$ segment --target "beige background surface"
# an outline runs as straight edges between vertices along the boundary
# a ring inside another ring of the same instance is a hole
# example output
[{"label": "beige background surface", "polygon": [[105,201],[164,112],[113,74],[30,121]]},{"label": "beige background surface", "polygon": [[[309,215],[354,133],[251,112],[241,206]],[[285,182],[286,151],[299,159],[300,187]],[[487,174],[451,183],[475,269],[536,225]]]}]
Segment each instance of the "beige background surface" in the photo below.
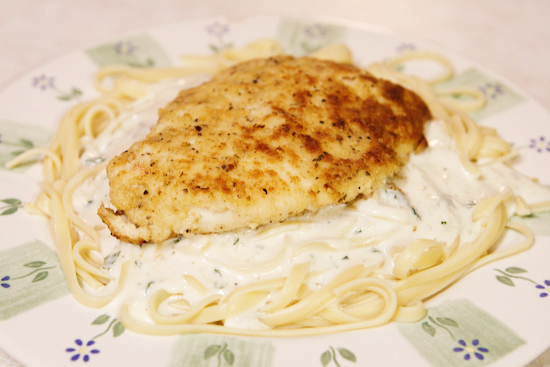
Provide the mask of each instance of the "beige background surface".
[{"label": "beige background surface", "polygon": [[[550,2],[546,0],[386,0],[382,1],[358,0],[192,0],[145,0],[141,1],[121,0],[0,0],[0,89],[28,70],[75,48],[124,32],[144,27],[188,19],[223,15],[232,18],[240,18],[264,13],[297,16],[318,16],[372,23],[412,37],[426,40],[466,57],[502,75],[550,110]],[[550,366],[550,350],[528,365],[530,367]],[[0,352],[0,366],[20,366],[15,362]]]}]

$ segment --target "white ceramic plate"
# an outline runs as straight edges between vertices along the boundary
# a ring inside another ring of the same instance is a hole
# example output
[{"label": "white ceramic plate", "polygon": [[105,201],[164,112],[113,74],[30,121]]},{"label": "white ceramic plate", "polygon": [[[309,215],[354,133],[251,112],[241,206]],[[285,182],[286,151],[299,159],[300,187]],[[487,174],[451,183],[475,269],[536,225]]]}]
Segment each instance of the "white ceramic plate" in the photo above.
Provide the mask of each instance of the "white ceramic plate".
[{"label": "white ceramic plate", "polygon": [[[39,191],[41,167],[37,164],[13,171],[0,170],[0,347],[26,366],[71,366],[83,364],[94,366],[323,366],[469,365],[523,366],[550,346],[550,321],[548,289],[550,285],[548,216],[531,220],[538,234],[535,247],[525,253],[489,265],[476,271],[428,303],[429,311],[427,318],[414,324],[391,324],[374,329],[312,337],[284,339],[226,337],[214,335],[188,335],[173,337],[149,337],[125,331],[115,315],[81,306],[69,294],[55,253],[54,246],[46,219],[28,215],[19,207],[22,201],[33,201]],[[0,93],[0,162],[4,162],[16,152],[46,144],[64,111],[78,101],[90,99],[96,95],[92,85],[92,76],[100,66],[117,63],[164,66],[177,64],[181,54],[210,54],[231,45],[242,46],[261,37],[277,38],[290,54],[306,54],[329,43],[344,42],[353,50],[356,63],[362,65],[398,54],[410,48],[435,50],[430,45],[382,31],[374,27],[271,17],[255,17],[235,23],[220,19],[188,21],[126,34],[76,51],[31,71]],[[516,166],[521,172],[539,177],[542,183],[550,184],[550,130],[550,114],[503,79],[462,58],[438,50],[450,57],[456,65],[457,75],[451,83],[472,85],[487,93],[489,105],[474,117],[482,124],[496,127],[504,138],[513,142],[523,155]]]}]

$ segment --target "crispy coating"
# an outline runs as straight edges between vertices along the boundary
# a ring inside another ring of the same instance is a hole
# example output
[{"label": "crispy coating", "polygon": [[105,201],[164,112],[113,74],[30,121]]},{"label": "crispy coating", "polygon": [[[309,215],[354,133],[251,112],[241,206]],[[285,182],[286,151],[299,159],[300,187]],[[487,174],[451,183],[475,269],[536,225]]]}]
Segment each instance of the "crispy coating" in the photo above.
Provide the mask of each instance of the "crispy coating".
[{"label": "crispy coating", "polygon": [[307,211],[315,211],[324,206],[354,200],[359,194],[370,195],[390,176],[397,172],[423,138],[423,125],[431,116],[425,103],[414,93],[388,81],[378,79],[354,66],[304,57],[277,56],[244,62],[219,73],[209,82],[197,87],[181,91],[176,99],[159,112],[159,120],[144,140],[136,143],[127,151],[114,158],[107,166],[111,202],[117,211],[101,206],[99,214],[114,236],[132,243],[154,242],[158,243],[181,234],[220,232],[278,222]]}]

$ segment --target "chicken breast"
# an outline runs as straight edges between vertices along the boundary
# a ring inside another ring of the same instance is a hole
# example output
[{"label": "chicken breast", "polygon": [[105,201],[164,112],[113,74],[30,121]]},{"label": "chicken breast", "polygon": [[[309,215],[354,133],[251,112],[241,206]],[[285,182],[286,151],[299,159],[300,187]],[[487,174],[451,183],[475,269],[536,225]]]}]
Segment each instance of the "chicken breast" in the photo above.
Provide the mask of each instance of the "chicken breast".
[{"label": "chicken breast", "polygon": [[181,91],[176,99],[159,112],[159,120],[144,140],[136,143],[109,163],[107,167],[112,205],[116,210],[102,206],[98,213],[116,238],[136,244],[147,242],[158,243],[181,234],[214,233],[278,222],[307,211],[314,212],[326,205],[349,202],[361,194],[370,195],[390,176],[396,173],[423,138],[423,124],[432,117],[425,103],[414,93],[388,81],[378,79],[354,66],[304,57],[278,56],[244,62],[221,72],[201,86]]}]

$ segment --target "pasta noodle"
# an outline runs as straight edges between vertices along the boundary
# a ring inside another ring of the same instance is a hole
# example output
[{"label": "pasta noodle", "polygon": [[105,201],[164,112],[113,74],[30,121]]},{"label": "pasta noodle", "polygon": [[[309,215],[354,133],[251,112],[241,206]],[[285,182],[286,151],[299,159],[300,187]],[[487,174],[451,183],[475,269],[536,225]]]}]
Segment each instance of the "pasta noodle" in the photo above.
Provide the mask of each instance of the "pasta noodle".
[{"label": "pasta noodle", "polygon": [[[550,209],[550,202],[527,204],[525,199],[509,190],[477,203],[471,218],[483,227],[478,237],[470,243],[463,243],[459,234],[447,242],[424,238],[417,239],[396,250],[395,264],[390,272],[382,269],[382,264],[363,265],[358,264],[339,270],[324,281],[322,272],[312,270],[310,262],[298,262],[309,253],[339,254],[343,251],[368,251],[391,237],[393,228],[361,238],[345,238],[345,234],[354,230],[355,224],[351,223],[333,238],[306,241],[291,251],[282,246],[269,258],[254,264],[241,264],[211,258],[212,263],[225,269],[253,275],[275,271],[289,255],[297,263],[291,266],[285,276],[240,285],[225,295],[214,293],[197,277],[187,274],[182,277],[190,292],[197,293],[198,301],[190,302],[184,293],[158,289],[147,298],[148,321],[132,314],[130,302],[123,302],[119,317],[125,327],[136,332],[154,335],[167,335],[192,332],[206,332],[258,336],[309,335],[374,327],[391,321],[408,322],[421,319],[427,313],[423,301],[484,264],[528,249],[535,242],[532,232],[525,226],[508,220],[507,206],[514,202],[517,215],[525,215]],[[181,59],[185,66],[167,69],[140,69],[120,66],[103,68],[96,75],[96,87],[104,96],[92,101],[79,104],[66,113],[48,149],[31,149],[6,164],[9,169],[36,155],[43,156],[44,177],[43,190],[36,202],[25,206],[28,211],[49,217],[62,266],[71,292],[81,304],[99,309],[112,301],[125,286],[132,263],[126,259],[117,277],[107,271],[98,229],[81,219],[73,206],[73,195],[78,188],[105,169],[106,162],[85,166],[80,162],[83,146],[103,134],[113,134],[120,126],[119,116],[135,101],[147,95],[153,85],[169,78],[178,78],[201,73],[212,73],[243,60],[274,55],[283,52],[278,44],[270,40],[261,40],[241,49],[229,49],[211,57],[186,56]],[[468,88],[440,90],[431,85],[451,78],[454,72],[452,63],[442,55],[429,52],[410,52],[391,60],[371,65],[366,69],[376,76],[390,80],[413,90],[425,100],[434,117],[443,121],[446,132],[453,140],[463,166],[473,177],[481,176],[480,163],[491,164],[508,159],[515,154],[494,130],[478,126],[466,113],[483,108],[486,101],[480,92]],[[397,66],[418,59],[436,61],[444,70],[442,74],[427,82],[395,70]],[[276,238],[314,223],[308,217],[258,229],[256,236],[258,241]],[[344,45],[335,45],[318,51],[311,56],[351,63],[351,52]],[[262,327],[250,329],[232,327],[228,320],[250,310],[256,314]],[[522,242],[507,249],[490,252],[507,228],[525,236]],[[201,256],[208,259],[213,243],[206,241],[182,250],[184,256]],[[408,226],[411,213],[398,207],[389,209],[392,226]],[[111,289],[111,294],[98,296],[88,289]],[[469,98],[457,99],[454,95],[463,95]],[[349,209],[358,212],[353,203]]]}]

